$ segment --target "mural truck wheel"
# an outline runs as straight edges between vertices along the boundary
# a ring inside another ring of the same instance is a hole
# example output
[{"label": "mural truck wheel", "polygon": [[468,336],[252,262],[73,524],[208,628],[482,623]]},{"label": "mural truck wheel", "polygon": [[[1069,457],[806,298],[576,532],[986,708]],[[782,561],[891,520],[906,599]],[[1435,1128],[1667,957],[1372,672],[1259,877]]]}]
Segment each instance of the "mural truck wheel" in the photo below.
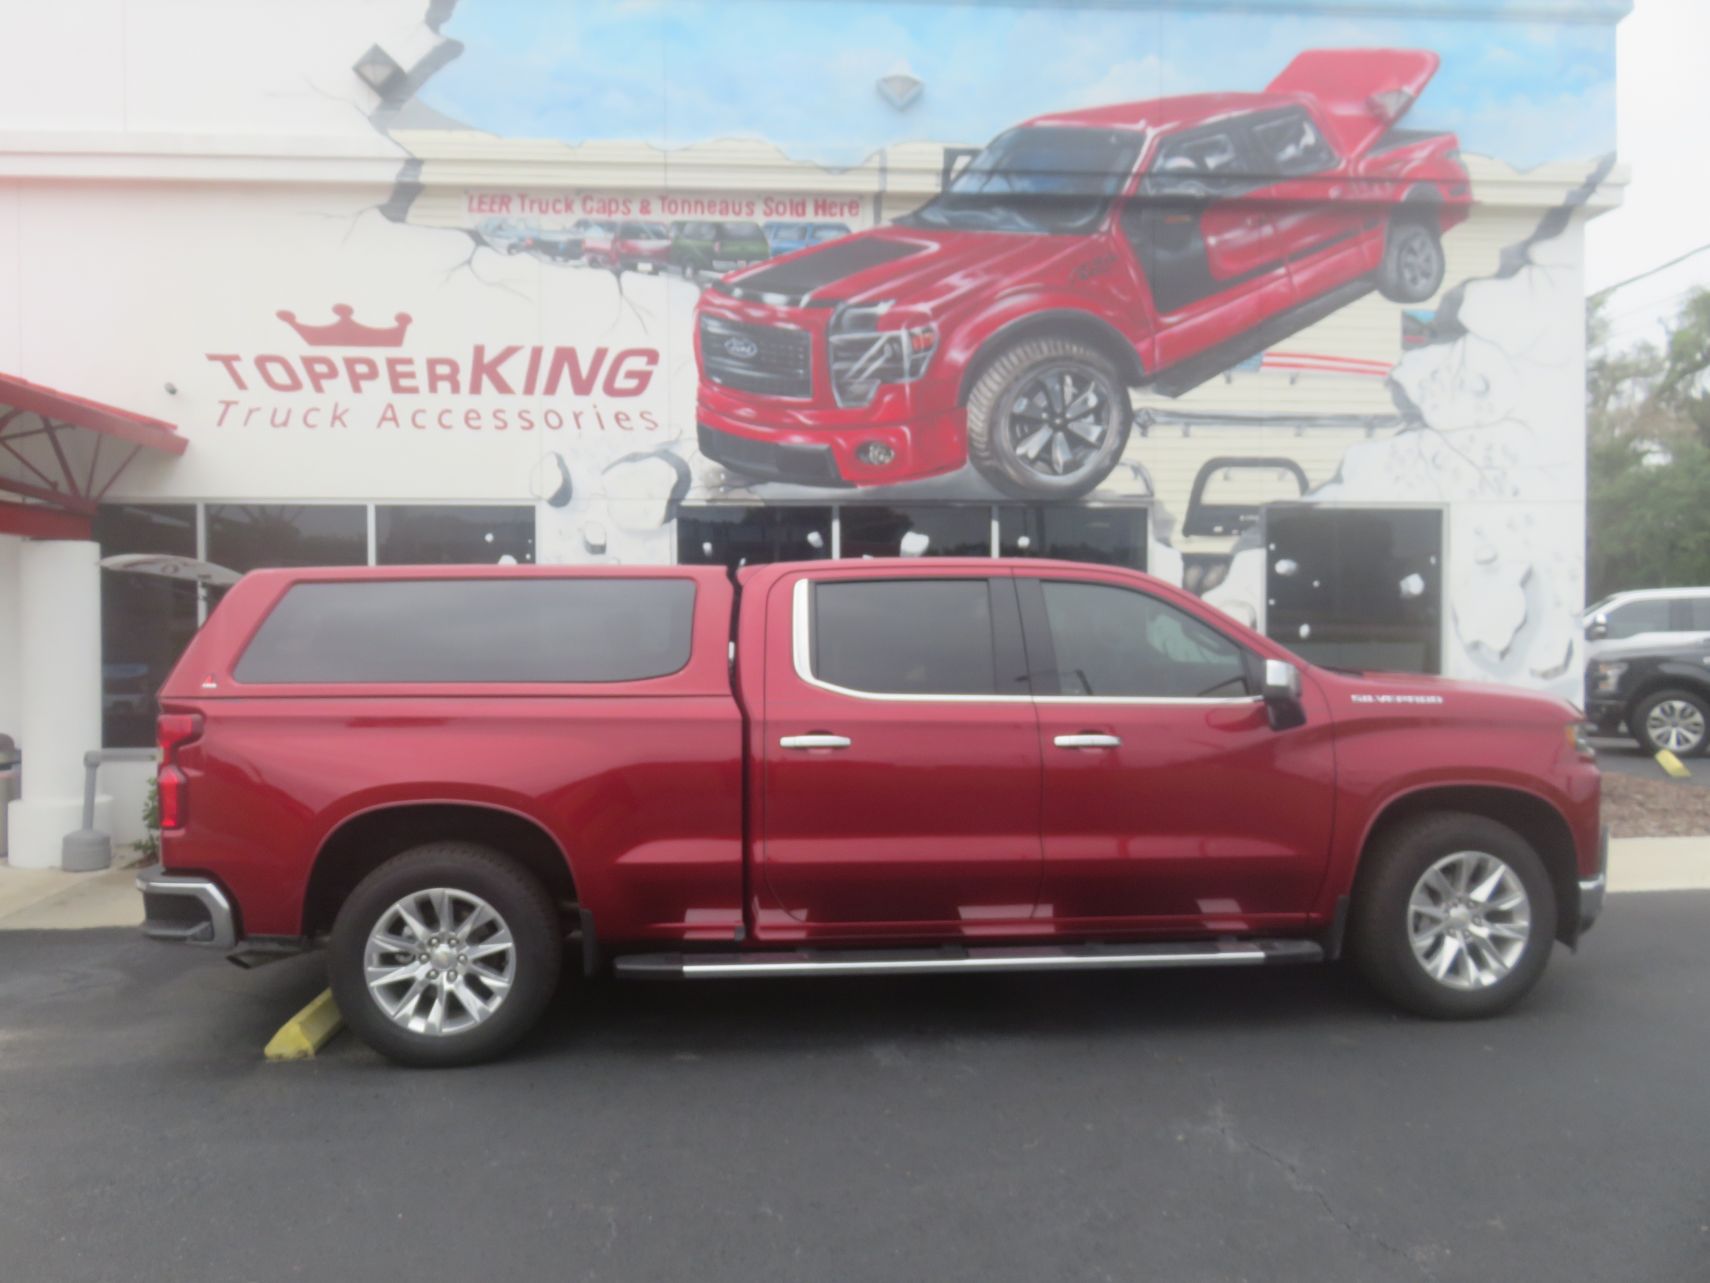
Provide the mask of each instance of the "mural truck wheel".
[{"label": "mural truck wheel", "polygon": [[1119,459],[1129,433],[1132,414],[1126,386],[1114,364],[1097,350],[1077,340],[1047,337],[1021,340],[998,355],[974,384],[967,403],[967,427],[970,461],[996,489],[1013,496],[1064,499],[1084,496],[1105,479]]},{"label": "mural truck wheel", "polygon": [[1385,298],[1398,303],[1418,303],[1430,299],[1441,286],[1446,267],[1440,236],[1429,224],[1409,216],[1407,220],[1392,223],[1387,236],[1384,255],[1377,274],[1378,288]]}]

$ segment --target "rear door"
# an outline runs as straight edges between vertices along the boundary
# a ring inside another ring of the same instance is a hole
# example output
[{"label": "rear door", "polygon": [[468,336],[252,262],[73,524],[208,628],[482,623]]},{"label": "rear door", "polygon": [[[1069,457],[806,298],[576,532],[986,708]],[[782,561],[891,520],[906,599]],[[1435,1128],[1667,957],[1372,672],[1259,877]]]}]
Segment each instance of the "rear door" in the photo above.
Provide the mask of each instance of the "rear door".
[{"label": "rear door", "polygon": [[1040,878],[1040,753],[1035,715],[1026,687],[1018,615],[1011,576],[966,570],[907,577],[875,570],[870,576],[837,571],[780,580],[768,593],[761,806],[756,925],[763,939],[866,935],[925,930],[971,934],[1015,928],[1033,918]]},{"label": "rear door", "polygon": [[1309,909],[1326,871],[1334,802],[1334,760],[1329,717],[1320,697],[1308,685],[1306,725],[1273,731],[1257,691],[1257,657],[1188,610],[1116,579],[1086,578],[1018,578],[1029,659],[1033,665],[1044,767],[1044,875],[1039,916],[1075,930],[1115,927],[1243,930],[1291,924]]}]

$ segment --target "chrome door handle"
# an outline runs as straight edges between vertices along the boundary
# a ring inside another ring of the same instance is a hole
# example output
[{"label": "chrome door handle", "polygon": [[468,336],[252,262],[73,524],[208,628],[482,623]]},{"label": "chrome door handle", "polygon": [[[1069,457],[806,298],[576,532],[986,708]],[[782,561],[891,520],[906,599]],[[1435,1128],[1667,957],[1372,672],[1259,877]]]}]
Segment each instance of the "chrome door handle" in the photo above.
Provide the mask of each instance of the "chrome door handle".
[{"label": "chrome door handle", "polygon": [[1074,749],[1093,748],[1113,748],[1120,747],[1122,742],[1118,736],[1106,734],[1082,733],[1055,736],[1054,743],[1057,747]]},{"label": "chrome door handle", "polygon": [[818,749],[842,749],[850,747],[852,742],[848,737],[833,734],[816,733],[781,737],[779,743],[781,748],[797,750]]}]

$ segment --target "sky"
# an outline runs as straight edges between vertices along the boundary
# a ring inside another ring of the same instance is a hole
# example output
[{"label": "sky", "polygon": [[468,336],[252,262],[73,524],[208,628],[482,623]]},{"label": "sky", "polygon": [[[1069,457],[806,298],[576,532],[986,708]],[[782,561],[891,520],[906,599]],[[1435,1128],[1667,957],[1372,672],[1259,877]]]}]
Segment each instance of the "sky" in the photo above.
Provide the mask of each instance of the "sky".
[{"label": "sky", "polygon": [[[1705,121],[1710,119],[1710,78],[1704,71],[1710,45],[1710,3],[1705,0],[1640,0],[1618,29],[1618,152],[1631,177],[1622,208],[1596,218],[1587,229],[1587,290],[1595,293],[1710,241],[1710,148],[1705,141]],[[1616,343],[1661,337],[1660,320],[1667,318],[1692,286],[1710,286],[1709,249],[1676,267],[1613,293],[1607,305]]]},{"label": "sky", "polygon": [[[1443,66],[1410,117],[1410,125],[1455,129],[1465,147],[1524,168],[1549,160],[1590,158],[1613,147],[1613,52],[1606,22],[1542,23],[1503,17],[1501,0],[1491,0],[1489,20],[1446,20],[1438,4],[1418,18],[1376,19],[1351,0],[1325,0],[1291,13],[1285,0],[1257,0],[1280,11],[1258,23],[1218,0],[1199,0],[1194,7],[1019,5],[976,0],[953,3],[811,0],[618,0],[596,3],[462,1],[443,31],[466,47],[420,94],[426,104],[473,127],[510,137],[641,140],[670,148],[719,137],[767,138],[796,158],[830,165],[855,164],[880,146],[915,140],[975,144],[1036,113],[1195,91],[1262,89],[1302,48],[1383,46],[1436,49]],[[900,112],[879,97],[875,82],[900,66],[925,83],[919,101]],[[1583,11],[1605,11],[1620,0],[1555,0]]]}]

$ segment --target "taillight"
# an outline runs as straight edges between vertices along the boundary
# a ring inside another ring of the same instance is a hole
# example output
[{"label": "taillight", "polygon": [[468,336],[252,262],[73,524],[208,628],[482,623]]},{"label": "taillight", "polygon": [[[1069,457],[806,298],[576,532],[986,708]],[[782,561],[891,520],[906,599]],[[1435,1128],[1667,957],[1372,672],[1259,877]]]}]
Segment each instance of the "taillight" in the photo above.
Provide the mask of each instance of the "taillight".
[{"label": "taillight", "polygon": [[164,831],[183,829],[187,816],[187,778],[177,763],[176,756],[179,749],[199,737],[202,731],[202,718],[196,714],[162,714],[157,719],[157,744],[160,754],[160,761],[157,771],[160,828]]}]

